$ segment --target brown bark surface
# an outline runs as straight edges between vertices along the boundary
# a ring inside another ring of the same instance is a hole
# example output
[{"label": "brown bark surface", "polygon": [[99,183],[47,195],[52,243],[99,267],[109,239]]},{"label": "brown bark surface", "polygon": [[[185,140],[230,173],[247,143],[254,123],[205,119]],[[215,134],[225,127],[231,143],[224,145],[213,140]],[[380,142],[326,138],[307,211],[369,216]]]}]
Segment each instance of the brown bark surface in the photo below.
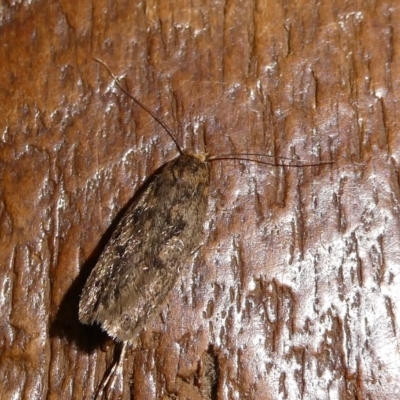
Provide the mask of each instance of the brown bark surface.
[{"label": "brown bark surface", "polygon": [[400,55],[400,6],[398,1],[184,1],[47,1],[2,3],[0,10],[0,310],[0,399],[90,399],[113,361],[114,346],[103,346],[108,339],[98,328],[80,325],[77,310],[81,288],[127,204],[146,178],[178,152],[162,128],[117,88],[108,74],[92,57],[101,57],[132,92],[174,129],[183,148],[212,154],[253,152],[312,160],[336,160],[334,165],[287,169],[235,160],[211,163],[211,190],[203,245],[192,261],[185,262],[181,279],[171,293],[162,314],[142,333],[140,345],[127,356],[124,398],[145,399],[398,399],[400,395],[400,228],[399,145]]}]

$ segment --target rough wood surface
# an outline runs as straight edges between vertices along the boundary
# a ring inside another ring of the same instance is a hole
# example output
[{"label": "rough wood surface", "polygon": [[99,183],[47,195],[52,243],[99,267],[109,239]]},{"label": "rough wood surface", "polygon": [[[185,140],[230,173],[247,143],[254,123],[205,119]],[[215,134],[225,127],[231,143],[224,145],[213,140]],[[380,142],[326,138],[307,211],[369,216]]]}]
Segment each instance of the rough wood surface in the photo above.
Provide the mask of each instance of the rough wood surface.
[{"label": "rough wood surface", "polygon": [[125,398],[144,399],[399,399],[400,387],[399,311],[400,305],[400,198],[399,157],[400,7],[398,1],[212,1],[81,2],[47,1],[1,3],[0,8],[0,310],[0,398],[5,399],[90,399],[113,359],[113,349],[98,328],[79,325],[77,307],[82,286],[128,202],[148,176],[178,153],[162,128],[117,89],[105,71],[91,57],[101,57],[135,95],[173,127],[185,148],[213,153],[256,152],[314,160],[337,160],[332,166],[297,169],[280,168],[238,161],[214,163],[211,169],[211,190],[204,244],[170,295],[164,311],[141,335],[141,345],[127,357]]}]

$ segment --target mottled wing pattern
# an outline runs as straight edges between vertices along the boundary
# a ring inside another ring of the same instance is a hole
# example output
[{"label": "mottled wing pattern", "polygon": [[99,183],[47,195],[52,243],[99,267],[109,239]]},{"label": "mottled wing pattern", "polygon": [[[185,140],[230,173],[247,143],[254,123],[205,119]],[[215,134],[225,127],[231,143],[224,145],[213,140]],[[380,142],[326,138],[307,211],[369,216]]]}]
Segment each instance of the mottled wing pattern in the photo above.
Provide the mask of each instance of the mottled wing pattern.
[{"label": "mottled wing pattern", "polygon": [[202,229],[206,212],[209,183],[209,173],[207,164],[193,156],[182,155],[165,165],[138,201],[130,207],[116,228],[84,287],[80,301],[79,312],[80,321],[87,324],[97,322],[111,336],[120,341],[132,341],[149,320],[157,311],[178,277],[180,268],[202,240]]}]

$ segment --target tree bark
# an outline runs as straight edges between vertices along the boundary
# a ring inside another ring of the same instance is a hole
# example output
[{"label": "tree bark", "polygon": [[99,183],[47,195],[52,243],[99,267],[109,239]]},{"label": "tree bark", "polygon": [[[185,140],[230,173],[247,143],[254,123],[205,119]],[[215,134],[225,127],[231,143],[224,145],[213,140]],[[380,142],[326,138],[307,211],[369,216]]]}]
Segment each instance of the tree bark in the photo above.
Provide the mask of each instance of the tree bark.
[{"label": "tree bark", "polygon": [[270,163],[285,163],[278,156],[314,161],[336,161],[330,165],[296,168],[259,164],[240,160],[211,162],[210,194],[203,244],[192,260],[185,260],[179,282],[171,292],[161,314],[142,332],[139,345],[130,351],[126,360],[123,399],[398,399],[400,391],[399,311],[400,307],[400,198],[398,117],[400,96],[400,8],[397,1],[314,2],[242,1],[55,2],[49,1],[7,3],[1,6],[0,121],[0,170],[1,176],[0,247],[0,398],[5,399],[91,399],[113,361],[114,349],[98,326],[88,327],[78,323],[78,305],[81,288],[125,209],[146,178],[179,153],[164,129],[120,90],[94,56],[104,60],[129,91],[171,126],[184,150],[217,155],[235,153],[271,154]]}]

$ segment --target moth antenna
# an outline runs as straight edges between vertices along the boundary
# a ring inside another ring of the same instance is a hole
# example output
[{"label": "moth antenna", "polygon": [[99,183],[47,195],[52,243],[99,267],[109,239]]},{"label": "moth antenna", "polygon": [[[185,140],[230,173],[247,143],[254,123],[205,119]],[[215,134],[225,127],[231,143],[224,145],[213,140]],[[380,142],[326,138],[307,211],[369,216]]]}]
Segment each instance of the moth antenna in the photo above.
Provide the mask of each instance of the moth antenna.
[{"label": "moth antenna", "polygon": [[[315,162],[304,160],[293,160],[293,158],[278,156],[273,156],[264,154],[252,153],[240,153],[236,154],[226,154],[215,156],[208,157],[208,161],[227,160],[233,159],[234,160],[238,160],[254,162],[266,165],[275,166],[283,166],[299,168],[303,167],[307,167],[325,165],[334,164],[336,161],[329,161]],[[274,163],[252,158],[245,158],[245,156],[262,157],[268,157],[281,159],[299,163],[301,164]]]},{"label": "moth antenna", "polygon": [[152,111],[124,88],[119,80],[113,73],[110,69],[105,62],[98,58],[92,58],[97,62],[101,64],[108,72],[120,89],[139,106],[154,118],[164,129],[171,138],[175,144],[180,154],[184,154],[184,152],[174,136],[171,129]]},{"label": "moth antenna", "polygon": [[[284,160],[294,161],[304,163],[308,163],[311,161],[299,159],[294,159],[293,157],[289,157],[272,155],[261,153],[226,153],[228,154],[223,154],[216,156],[215,157],[229,157],[240,156],[238,157],[247,156],[262,157],[275,158],[279,159]],[[214,158],[214,157],[213,155],[212,158]],[[311,163],[313,163],[312,160]]]},{"label": "moth antenna", "polygon": [[[306,160],[294,160],[288,157],[265,155],[267,154],[249,153],[239,153],[235,154],[226,154],[208,157],[207,161],[227,160],[232,159],[254,162],[266,165],[275,166],[299,167],[304,167],[324,165],[334,164],[336,161],[316,162],[309,162]],[[185,154],[172,132],[172,129],[165,123],[151,110],[129,92],[125,89],[119,80],[104,61],[98,58],[94,58],[92,59],[102,65],[108,72],[122,92],[134,101],[139,106],[156,120],[164,129],[173,141],[181,155]],[[295,161],[302,164],[298,164],[272,163],[256,159],[244,158],[245,157],[268,157],[291,161]]]}]

